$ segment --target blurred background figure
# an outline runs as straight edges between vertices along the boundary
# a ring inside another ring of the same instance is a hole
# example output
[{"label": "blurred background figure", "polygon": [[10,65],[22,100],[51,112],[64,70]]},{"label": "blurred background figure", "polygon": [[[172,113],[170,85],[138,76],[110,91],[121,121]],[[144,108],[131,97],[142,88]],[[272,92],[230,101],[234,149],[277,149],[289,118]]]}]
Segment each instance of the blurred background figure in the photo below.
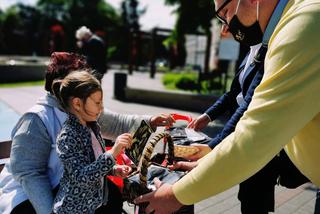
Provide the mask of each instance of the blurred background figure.
[{"label": "blurred background figure", "polygon": [[50,30],[49,49],[49,53],[58,52],[64,51],[66,49],[65,38],[65,33],[63,28],[60,24],[56,24],[56,25],[51,26]]},{"label": "blurred background figure", "polygon": [[86,56],[88,64],[95,70],[94,74],[100,82],[107,70],[106,51],[106,45],[102,38],[101,38],[95,34],[92,33],[90,29],[85,26],[82,26],[77,30],[75,35],[77,40],[77,45],[80,51],[80,53]]}]

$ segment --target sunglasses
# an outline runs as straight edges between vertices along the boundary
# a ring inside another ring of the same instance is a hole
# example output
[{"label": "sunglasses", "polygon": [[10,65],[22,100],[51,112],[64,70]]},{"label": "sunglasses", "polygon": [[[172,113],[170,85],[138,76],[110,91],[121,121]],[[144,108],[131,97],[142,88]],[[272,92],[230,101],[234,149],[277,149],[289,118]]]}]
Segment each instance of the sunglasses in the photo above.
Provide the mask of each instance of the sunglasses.
[{"label": "sunglasses", "polygon": [[228,25],[228,24],[225,18],[219,15],[219,13],[233,0],[226,0],[218,9],[215,13],[215,16],[224,24]]}]

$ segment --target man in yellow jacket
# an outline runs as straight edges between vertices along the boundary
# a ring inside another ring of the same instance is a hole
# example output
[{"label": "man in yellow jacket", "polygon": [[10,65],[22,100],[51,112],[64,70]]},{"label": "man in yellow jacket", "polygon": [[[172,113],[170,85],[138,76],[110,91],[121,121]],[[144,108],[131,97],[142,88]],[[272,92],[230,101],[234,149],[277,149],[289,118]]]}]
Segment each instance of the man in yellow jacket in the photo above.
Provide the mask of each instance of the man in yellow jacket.
[{"label": "man in yellow jacket", "polygon": [[[316,185],[320,187],[320,172],[319,168],[320,158],[320,58],[320,30],[318,26],[320,22],[320,0],[289,0],[285,7],[268,43],[268,49],[265,60],[265,70],[263,78],[260,84],[256,89],[248,109],[237,124],[235,131],[226,138],[213,150],[200,160],[198,166],[174,185],[163,184],[157,190],[136,199],[137,204],[149,200],[147,212],[164,213],[170,213],[183,205],[192,204],[217,194],[243,181],[254,174],[259,170],[284,148],[290,159],[302,173]],[[275,9],[283,0],[215,0],[218,16],[229,28],[230,32],[234,31],[235,39],[251,41],[257,39],[263,40],[257,32],[253,35],[247,35],[239,31],[235,31],[233,27],[238,25],[249,26],[257,25],[257,9],[258,13],[258,24],[263,34]]]}]

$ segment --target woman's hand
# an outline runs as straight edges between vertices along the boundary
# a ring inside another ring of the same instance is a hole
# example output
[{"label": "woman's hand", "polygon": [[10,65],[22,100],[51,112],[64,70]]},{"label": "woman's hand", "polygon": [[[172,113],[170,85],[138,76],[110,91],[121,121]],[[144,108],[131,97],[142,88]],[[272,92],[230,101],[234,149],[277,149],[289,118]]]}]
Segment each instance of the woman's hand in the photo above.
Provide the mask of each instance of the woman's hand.
[{"label": "woman's hand", "polygon": [[129,133],[125,133],[121,135],[117,137],[117,138],[114,145],[111,150],[108,151],[113,155],[114,159],[115,158],[120,154],[122,150],[126,148],[130,148],[132,143],[132,135]]},{"label": "woman's hand", "polygon": [[154,129],[155,129],[159,126],[172,126],[175,121],[173,117],[169,114],[163,114],[165,113],[151,117],[150,122],[151,127]]},{"label": "woman's hand", "polygon": [[130,166],[124,165],[115,165],[113,171],[114,169],[114,175],[122,178],[125,178],[131,173],[132,169]]},{"label": "woman's hand", "polygon": [[197,131],[201,130],[207,126],[210,121],[210,119],[207,114],[203,114],[201,115],[190,123],[187,128],[191,128],[195,130],[196,131]]}]

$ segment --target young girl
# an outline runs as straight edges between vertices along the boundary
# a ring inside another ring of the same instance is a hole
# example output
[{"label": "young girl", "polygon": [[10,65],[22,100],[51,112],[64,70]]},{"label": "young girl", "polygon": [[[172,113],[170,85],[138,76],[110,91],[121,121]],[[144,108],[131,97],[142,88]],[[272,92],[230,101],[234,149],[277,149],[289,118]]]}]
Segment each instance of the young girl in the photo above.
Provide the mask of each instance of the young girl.
[{"label": "young girl", "polygon": [[112,149],[106,152],[104,142],[101,136],[98,125],[96,121],[103,108],[103,95],[101,86],[98,80],[86,71],[75,71],[67,76],[62,80],[53,82],[52,88],[61,105],[68,114],[68,118],[64,124],[62,129],[57,138],[57,151],[64,168],[63,176],[60,182],[60,187],[54,202],[53,212],[58,214],[63,213],[95,213],[97,210],[102,211],[107,202],[109,192],[107,186],[106,174],[111,174],[122,177],[126,176],[131,172],[131,167],[115,165],[115,158],[124,148],[128,148],[131,144],[132,138],[130,134],[126,133],[119,136],[116,141]]}]

